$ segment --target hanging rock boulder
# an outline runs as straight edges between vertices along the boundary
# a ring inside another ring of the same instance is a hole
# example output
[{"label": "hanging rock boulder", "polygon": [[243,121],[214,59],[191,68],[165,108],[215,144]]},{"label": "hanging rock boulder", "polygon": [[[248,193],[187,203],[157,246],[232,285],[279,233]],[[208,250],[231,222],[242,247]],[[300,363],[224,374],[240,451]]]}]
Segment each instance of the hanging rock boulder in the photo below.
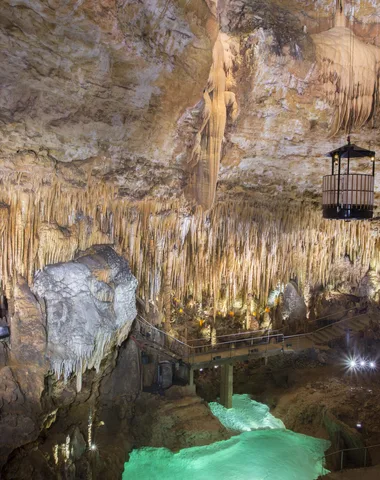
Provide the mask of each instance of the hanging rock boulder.
[{"label": "hanging rock boulder", "polygon": [[82,254],[74,261],[47,266],[35,275],[34,291],[40,298],[45,299],[48,336],[48,356],[52,368],[59,378],[62,374],[66,380],[73,371],[77,373],[77,389],[81,389],[81,375],[84,369],[95,367],[97,371],[107,349],[113,342],[119,343],[126,338],[136,314],[135,295],[137,281],[131,272],[127,261],[121,257],[109,246],[94,246]]}]

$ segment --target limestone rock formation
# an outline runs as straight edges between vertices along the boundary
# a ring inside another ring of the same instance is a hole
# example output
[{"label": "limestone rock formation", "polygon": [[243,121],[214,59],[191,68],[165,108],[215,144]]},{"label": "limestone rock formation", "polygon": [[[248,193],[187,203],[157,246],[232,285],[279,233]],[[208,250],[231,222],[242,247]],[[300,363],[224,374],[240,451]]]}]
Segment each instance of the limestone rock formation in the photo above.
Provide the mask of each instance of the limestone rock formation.
[{"label": "limestone rock formation", "polygon": [[110,246],[96,246],[72,262],[47,266],[36,274],[33,291],[46,303],[47,330],[48,334],[48,356],[53,370],[59,379],[62,374],[65,381],[74,370],[78,377],[78,389],[81,389],[81,376],[84,369],[94,367],[98,370],[106,348],[117,332],[120,336],[119,343],[127,336],[136,314],[135,295],[137,281],[130,271],[127,261],[117,255]]},{"label": "limestone rock formation", "polygon": [[48,368],[45,357],[46,349],[46,323],[40,306],[23,278],[19,278],[14,294],[15,305],[12,313],[11,346],[7,345],[8,354],[6,365],[0,367],[0,470],[12,450],[35,439],[40,431],[42,410],[40,400],[44,387],[44,375]]},{"label": "limestone rock formation", "polygon": [[300,293],[297,286],[295,282],[289,282],[284,289],[282,310],[282,314],[285,321],[290,324],[294,322],[299,322],[305,320],[307,311],[304,299]]},{"label": "limestone rock formation", "polygon": [[213,60],[207,86],[204,91],[201,117],[202,123],[196,135],[194,145],[189,162],[189,166],[192,173],[188,190],[189,195],[195,199],[197,203],[207,210],[211,208],[214,202],[220,162],[222,154],[222,143],[227,122],[227,113],[229,113],[232,121],[236,120],[238,108],[234,92],[228,91],[234,83],[232,73],[233,59],[237,54],[235,44],[235,53],[230,52],[229,40],[228,36],[220,33],[215,43],[213,51]]},{"label": "limestone rock formation", "polygon": [[375,114],[379,98],[380,49],[362,42],[346,24],[346,18],[344,12],[344,0],[339,0],[335,17],[335,26],[326,32],[317,34],[312,37],[316,47],[316,54],[321,70],[321,78],[324,85],[327,101],[334,106],[334,115],[331,125],[331,136],[336,135],[340,129],[346,131],[363,126]]}]

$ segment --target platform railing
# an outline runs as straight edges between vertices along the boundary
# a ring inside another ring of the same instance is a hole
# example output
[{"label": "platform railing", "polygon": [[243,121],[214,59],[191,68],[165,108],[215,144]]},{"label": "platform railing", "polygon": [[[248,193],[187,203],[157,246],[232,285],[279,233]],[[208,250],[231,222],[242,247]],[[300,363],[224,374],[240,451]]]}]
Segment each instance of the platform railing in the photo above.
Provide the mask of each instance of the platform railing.
[{"label": "platform railing", "polygon": [[143,337],[150,342],[154,343],[164,349],[168,350],[185,359],[189,357],[191,347],[183,341],[155,327],[145,320],[141,315],[137,315],[136,319],[135,328],[140,334]]},{"label": "platform railing", "polygon": [[[369,457],[368,450],[378,448],[380,453],[380,444],[376,444],[374,445],[342,449],[336,451],[328,454],[321,457],[322,464],[321,475],[324,476],[324,471],[327,467],[327,462],[331,457],[336,456],[339,465],[339,469],[341,472],[344,468],[344,463],[348,456],[349,452],[362,452],[361,460],[358,464],[358,457],[355,458],[355,463],[353,468],[364,468],[369,466]],[[378,464],[377,462],[371,466]]]},{"label": "platform railing", "polygon": [[[268,333],[264,335],[257,335],[261,330],[248,332],[250,336],[246,338],[239,334],[233,334],[226,337],[234,336],[232,340],[222,341],[198,345],[191,345],[184,339],[180,339],[173,336],[166,332],[155,327],[148,322],[140,315],[137,316],[135,327],[143,337],[161,347],[170,351],[180,357],[185,361],[191,362],[195,362],[195,356],[202,354],[210,354],[211,361],[218,352],[224,352],[223,358],[229,358],[224,353],[228,352],[230,358],[238,356],[237,349],[245,347],[253,347],[249,350],[249,354],[260,353],[263,355],[270,355],[272,350],[279,350],[279,344],[283,345],[281,349],[284,352],[291,350],[301,350],[307,348],[311,348],[321,343],[316,339],[314,334],[330,329],[345,322],[358,318],[367,316],[367,313],[362,313],[341,320],[320,328],[311,332],[285,336],[277,331],[267,331]],[[217,340],[225,337],[221,335]]]}]

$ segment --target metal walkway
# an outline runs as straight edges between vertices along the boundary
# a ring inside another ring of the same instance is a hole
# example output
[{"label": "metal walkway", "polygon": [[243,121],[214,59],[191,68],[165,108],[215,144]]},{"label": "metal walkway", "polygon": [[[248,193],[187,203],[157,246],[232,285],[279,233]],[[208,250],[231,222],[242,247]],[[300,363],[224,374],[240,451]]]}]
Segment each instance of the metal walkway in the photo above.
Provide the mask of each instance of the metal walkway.
[{"label": "metal walkway", "polygon": [[221,365],[235,361],[267,357],[280,354],[285,354],[310,348],[329,349],[328,343],[335,339],[341,338],[351,332],[357,332],[367,327],[372,318],[378,317],[378,314],[371,314],[366,312],[346,318],[311,332],[297,335],[285,335],[279,331],[273,331],[269,334],[264,335],[262,330],[239,333],[217,338],[217,343],[212,345],[199,339],[198,343],[190,342],[176,338],[163,331],[156,328],[139,315],[136,319],[133,334],[135,340],[140,343],[141,347],[152,349],[175,360],[187,363],[193,370],[213,365]]}]

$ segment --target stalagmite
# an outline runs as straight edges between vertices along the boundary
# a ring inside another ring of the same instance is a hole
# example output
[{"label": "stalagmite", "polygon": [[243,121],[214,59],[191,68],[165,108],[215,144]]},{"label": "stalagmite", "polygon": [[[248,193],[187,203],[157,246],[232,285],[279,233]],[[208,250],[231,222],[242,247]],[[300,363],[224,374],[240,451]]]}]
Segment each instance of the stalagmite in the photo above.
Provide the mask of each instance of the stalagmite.
[{"label": "stalagmite", "polygon": [[337,134],[339,130],[349,131],[362,126],[371,118],[375,111],[379,94],[380,54],[380,49],[372,45],[368,45],[359,39],[350,28],[346,28],[346,20],[343,10],[343,0],[339,0],[333,29],[312,36],[316,49],[317,60],[320,68],[320,77],[323,84],[327,102],[334,107],[334,116],[329,130],[332,136]]}]

